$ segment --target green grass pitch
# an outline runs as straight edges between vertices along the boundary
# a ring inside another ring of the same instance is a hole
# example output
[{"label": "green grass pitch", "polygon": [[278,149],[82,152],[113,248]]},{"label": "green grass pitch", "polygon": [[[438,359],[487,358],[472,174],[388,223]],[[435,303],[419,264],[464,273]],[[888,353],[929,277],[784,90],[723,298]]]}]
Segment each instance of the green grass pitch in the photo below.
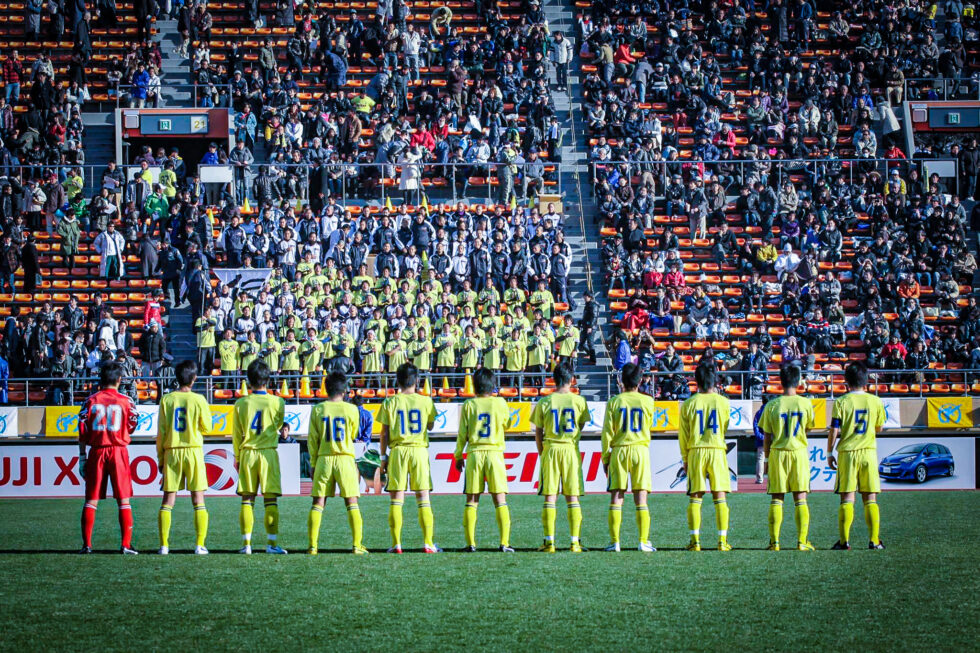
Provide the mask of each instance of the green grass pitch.
[{"label": "green grass pitch", "polygon": [[[365,544],[377,553],[360,558],[347,554],[349,533],[341,500],[327,501],[318,557],[305,556],[308,498],[283,498],[281,543],[292,552],[287,556],[228,554],[239,547],[237,498],[210,499],[209,558],[186,555],[194,542],[190,501],[180,498],[174,513],[170,557],[156,557],[158,499],[135,499],[136,545],[145,554],[135,558],[112,555],[77,556],[81,500],[0,500],[0,650],[310,650],[314,649],[407,651],[478,650],[736,650],[975,650],[980,632],[976,584],[980,534],[980,496],[975,492],[905,492],[881,497],[883,552],[868,551],[861,507],[857,506],[852,552],[827,551],[837,537],[835,495],[811,495],[812,537],[817,553],[767,552],[767,497],[744,493],[730,498],[734,552],[686,553],[685,496],[651,496],[654,553],[539,554],[541,498],[534,496],[510,496],[516,556],[496,553],[496,525],[488,496],[481,503],[477,538],[487,553],[387,556],[387,497],[364,497]],[[462,496],[434,496],[437,541],[449,551],[462,546]],[[583,543],[599,549],[607,543],[606,496],[584,497]],[[113,552],[119,546],[115,504],[102,502],[96,527],[95,548]],[[412,498],[406,500],[404,542],[413,551],[422,546]],[[629,503],[623,517],[623,545],[635,549],[637,532]],[[782,538],[785,547],[796,540],[792,503],[787,501]],[[705,545],[714,544],[714,510],[706,501],[703,529]],[[560,549],[568,546],[565,508],[559,505],[557,532]],[[257,507],[255,543],[262,544],[261,509]]]}]

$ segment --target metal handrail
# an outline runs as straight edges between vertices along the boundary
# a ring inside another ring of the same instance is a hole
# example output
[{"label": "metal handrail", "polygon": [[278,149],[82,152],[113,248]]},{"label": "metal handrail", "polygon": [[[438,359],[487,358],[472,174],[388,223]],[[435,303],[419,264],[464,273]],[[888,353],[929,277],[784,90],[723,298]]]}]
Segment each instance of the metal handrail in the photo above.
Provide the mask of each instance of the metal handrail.
[{"label": "metal handrail", "polygon": [[[145,108],[171,107],[175,108],[187,106],[186,101],[176,101],[172,103],[166,102],[163,93],[163,89],[180,90],[192,89],[193,93],[191,108],[203,108],[218,107],[231,108],[232,88],[231,82],[202,84],[194,83],[172,83],[161,78],[160,90],[157,94],[155,104],[145,104]],[[212,94],[204,88],[213,88],[221,96],[220,90],[224,90],[224,96],[226,104],[214,104],[203,106],[197,102]],[[120,109],[123,96],[133,89],[138,85],[118,83],[114,86],[116,107]],[[129,98],[132,99],[131,92]]]},{"label": "metal handrail", "polygon": [[[972,396],[971,383],[980,383],[980,369],[923,368],[900,370],[873,369],[869,371],[869,392],[919,398],[927,396]],[[62,391],[69,400],[61,405],[76,405],[98,387],[98,377],[74,378],[8,378],[0,384],[24,384],[25,406],[31,406],[30,393],[32,384],[43,390],[57,384],[66,388]],[[767,386],[779,386],[778,372],[769,369],[762,371],[728,370],[721,369],[718,374],[731,386],[741,386],[741,393],[727,393],[734,398],[760,399],[765,395]],[[274,374],[271,386],[276,391],[301,401],[314,401],[323,376],[322,371],[308,374],[294,373]],[[833,398],[841,393],[833,386],[843,384],[844,370],[824,369],[817,370],[807,369],[805,361],[801,360],[804,387],[808,393]],[[517,398],[523,396],[525,389],[543,387],[550,376],[549,372],[522,372],[515,374],[503,370],[496,373],[497,387],[515,388]],[[644,372],[645,379],[640,391],[659,397],[665,389],[665,381],[677,380],[681,389],[688,388],[693,381],[693,371],[671,372],[650,369]],[[227,400],[215,396],[218,390],[238,391],[245,380],[243,372],[232,375],[218,374],[199,378],[195,387],[211,402]],[[352,389],[393,391],[397,386],[394,372],[349,374],[348,378]],[[428,383],[436,396],[443,387],[443,379],[450,389],[459,390],[465,387],[471,372],[423,371],[421,385]],[[916,374],[960,378],[947,382],[965,385],[962,391],[937,393],[926,389],[931,381],[908,384],[903,379]],[[589,372],[590,385],[594,385],[599,374],[606,378],[606,399],[611,397],[620,389],[618,371]],[[124,377],[124,385],[145,381],[156,385],[156,377]],[[908,392],[891,393],[891,384],[909,385]],[[313,396],[303,397],[304,384],[308,384]],[[827,387],[824,392],[816,392],[821,384]],[[281,392],[284,385],[288,392]],[[912,385],[920,386],[913,391]]]},{"label": "metal handrail", "polygon": [[[904,91],[904,100],[909,101],[927,101],[931,98],[921,96],[921,92],[932,90],[937,91],[936,101],[959,100],[980,100],[980,78],[974,77],[962,77],[960,78],[906,78],[903,85]],[[966,93],[959,90],[964,86],[968,87]]]}]

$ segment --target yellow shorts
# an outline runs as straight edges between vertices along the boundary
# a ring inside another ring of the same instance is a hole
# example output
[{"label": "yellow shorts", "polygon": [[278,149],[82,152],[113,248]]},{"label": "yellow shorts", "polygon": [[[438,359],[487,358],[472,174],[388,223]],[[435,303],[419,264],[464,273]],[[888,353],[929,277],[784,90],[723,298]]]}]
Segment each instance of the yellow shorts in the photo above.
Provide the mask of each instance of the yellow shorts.
[{"label": "yellow shorts", "polygon": [[340,496],[344,498],[356,497],[360,496],[359,485],[359,476],[354,457],[347,455],[326,455],[317,457],[312,483],[311,492],[311,497],[334,497],[339,486]]},{"label": "yellow shorts", "polygon": [[242,449],[239,461],[239,478],[237,491],[238,495],[256,495],[260,493],[265,497],[276,497],[281,495],[281,478],[278,454],[276,449]]},{"label": "yellow shorts", "polygon": [[167,449],[164,454],[163,477],[162,492],[176,492],[185,489],[192,492],[208,490],[208,483],[202,447],[188,447],[182,448]]},{"label": "yellow shorts", "polygon": [[584,483],[583,478],[580,452],[576,446],[566,445],[550,445],[546,444],[541,457],[538,494],[545,496],[562,494],[566,496],[581,496]]},{"label": "yellow shorts", "polygon": [[465,462],[464,471],[464,494],[482,494],[486,488],[491,494],[508,493],[507,475],[502,451],[482,450],[468,452]]},{"label": "yellow shorts", "polygon": [[729,468],[725,449],[709,448],[693,448],[688,451],[687,467],[688,487],[688,494],[708,492],[708,486],[706,478],[710,481],[710,490],[714,492],[731,492],[731,484]]},{"label": "yellow shorts", "polygon": [[410,490],[414,492],[432,489],[428,447],[414,447],[404,446],[391,449],[387,470],[386,492]]},{"label": "yellow shorts", "polygon": [[648,491],[652,490],[650,463],[650,450],[648,445],[630,445],[621,447],[614,447],[611,452],[608,468],[608,490],[644,490]]},{"label": "yellow shorts", "polygon": [[770,453],[768,468],[768,494],[780,494],[810,491],[810,464],[806,449],[794,450],[785,450],[773,449]]},{"label": "yellow shorts", "polygon": [[878,467],[877,449],[861,449],[850,451],[838,451],[838,466],[835,492],[840,493],[858,492],[865,493],[877,493],[881,491]]}]

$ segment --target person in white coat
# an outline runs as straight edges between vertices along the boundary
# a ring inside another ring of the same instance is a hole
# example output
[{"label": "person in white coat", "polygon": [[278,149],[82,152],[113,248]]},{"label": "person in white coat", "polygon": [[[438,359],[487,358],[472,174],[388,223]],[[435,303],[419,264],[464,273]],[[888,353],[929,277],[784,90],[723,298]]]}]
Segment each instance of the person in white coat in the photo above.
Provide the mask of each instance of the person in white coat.
[{"label": "person in white coat", "polygon": [[566,92],[568,83],[567,79],[569,64],[574,56],[573,45],[570,39],[564,36],[563,32],[556,31],[552,40],[549,55],[550,61],[554,64],[556,72],[556,80],[557,90]]},{"label": "person in white coat", "polygon": [[421,184],[422,169],[419,164],[423,158],[420,146],[415,146],[405,150],[399,158],[398,162],[401,167],[401,175],[399,185],[399,189],[403,194],[403,200],[405,204],[411,204],[413,199],[416,200],[413,204],[418,205],[419,191]]},{"label": "person in white coat", "polygon": [[107,229],[98,235],[93,242],[94,249],[101,257],[99,273],[101,277],[109,279],[121,279],[124,273],[124,258],[125,240],[121,233],[116,231],[114,223],[109,222]]}]

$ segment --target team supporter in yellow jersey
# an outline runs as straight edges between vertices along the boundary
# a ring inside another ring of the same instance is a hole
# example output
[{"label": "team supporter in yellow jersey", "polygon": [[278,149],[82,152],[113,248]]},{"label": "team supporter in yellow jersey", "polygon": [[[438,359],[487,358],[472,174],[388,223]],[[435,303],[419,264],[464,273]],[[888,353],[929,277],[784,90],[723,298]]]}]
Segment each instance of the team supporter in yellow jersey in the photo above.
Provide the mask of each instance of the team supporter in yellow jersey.
[{"label": "team supporter in yellow jersey", "polygon": [[250,394],[237,400],[233,410],[233,448],[236,467],[239,474],[238,493],[242,498],[240,521],[243,544],[240,553],[251,554],[251,536],[254,524],[253,506],[255,498],[261,488],[265,510],[264,521],[268,539],[266,553],[283,554],[287,552],[277,543],[278,535],[279,514],[277,499],[281,494],[281,477],[277,450],[280,432],[286,431],[289,427],[284,427],[285,404],[283,399],[269,393],[268,388],[271,372],[264,362],[254,361],[246,372]]},{"label": "team supporter in yellow jersey", "polygon": [[647,503],[647,493],[652,489],[650,465],[650,436],[654,423],[654,401],[650,396],[639,393],[638,388],[642,378],[642,370],[636,364],[628,363],[621,370],[622,392],[607,402],[601,437],[602,449],[602,461],[608,477],[608,488],[611,494],[608,519],[611,542],[604,550],[619,552],[622,515],[622,504],[628,487],[633,490],[639,536],[638,550],[644,552],[656,551],[649,540],[650,519]]},{"label": "team supporter in yellow jersey", "polygon": [[158,516],[160,543],[159,553],[166,556],[169,552],[169,537],[172,511],[178,490],[187,489],[190,493],[193,506],[196,537],[195,554],[205,555],[209,552],[205,547],[208,524],[208,515],[204,501],[204,494],[208,485],[203,453],[203,433],[211,427],[211,416],[209,406],[203,396],[190,391],[197,377],[198,365],[193,361],[182,361],[174,370],[179,389],[166,395],[161,400],[158,421],[157,450],[158,466],[163,475],[163,500]]},{"label": "team supporter in yellow jersey", "polygon": [[725,551],[732,550],[727,540],[729,516],[726,494],[731,491],[730,474],[726,455],[727,449],[725,441],[730,417],[729,400],[716,392],[717,372],[713,364],[707,363],[698,366],[695,372],[698,392],[684,401],[680,408],[679,423],[679,442],[682,461],[687,477],[690,500],[687,512],[690,540],[687,550],[700,551],[700,532],[702,499],[707,490],[706,477],[710,482],[710,489],[714,499],[717,526],[719,539],[718,550]]},{"label": "team supporter in yellow jersey", "polygon": [[[417,392],[418,370],[414,365],[407,363],[397,368],[396,377],[399,393],[386,399],[378,411],[377,420],[381,425],[380,446],[381,474],[387,474],[387,490],[390,494],[389,521],[392,543],[389,553],[402,553],[401,541],[402,511],[405,491],[409,489],[416,493],[419,519],[426,553],[438,553],[443,550],[434,543],[434,519],[430,503],[429,493],[432,487],[428,451],[428,431],[432,428],[435,417],[435,407],[432,399]],[[390,459],[388,453],[389,446],[391,450]]]},{"label": "team supporter in yellow jersey", "polygon": [[235,388],[235,377],[239,369],[239,344],[234,337],[234,333],[232,329],[226,329],[224,333],[223,338],[218,344],[217,349],[220,360],[220,368],[223,376],[225,376],[224,386],[227,388]]},{"label": "team supporter in yellow jersey", "polygon": [[[868,376],[867,370],[863,364],[854,362],[845,369],[845,379],[849,392],[834,401],[831,425],[827,443],[828,465],[837,471],[836,492],[841,496],[838,518],[839,540],[832,548],[836,550],[850,550],[849,535],[854,516],[855,493],[860,492],[862,496],[865,520],[869,530],[869,549],[885,549],[880,539],[880,516],[876,497],[880,490],[876,437],[885,423],[886,416],[883,404],[878,397],[865,392]],[[840,455],[839,463],[834,454],[835,443]]]},{"label": "team supporter in yellow jersey", "polygon": [[475,397],[465,401],[460,411],[459,428],[454,457],[456,470],[464,470],[464,448],[467,453],[465,457],[464,490],[466,497],[463,520],[466,543],[465,552],[476,552],[476,528],[479,499],[485,488],[489,490],[495,505],[496,519],[500,535],[500,552],[513,553],[514,549],[509,544],[511,522],[506,497],[508,491],[506,470],[503,456],[505,433],[510,414],[506,401],[502,398],[492,396],[494,382],[493,371],[481,367],[473,375]]},{"label": "team supporter in yellow jersey", "polygon": [[768,521],[770,536],[769,550],[779,551],[779,537],[783,515],[783,504],[785,493],[793,492],[795,505],[795,520],[798,531],[798,549],[804,551],[815,550],[808,538],[810,516],[807,502],[810,480],[810,468],[807,450],[807,433],[815,426],[813,404],[807,398],[798,396],[797,391],[801,377],[801,367],[793,365],[784,365],[780,370],[780,378],[784,395],[771,400],[766,404],[759,421],[759,428],[765,433],[763,446],[768,476],[768,492],[771,496]]},{"label": "team supporter in yellow jersey", "polygon": [[540,460],[539,494],[544,496],[542,523],[544,531],[544,542],[539,551],[555,553],[556,498],[559,493],[565,494],[571,540],[570,552],[579,553],[584,550],[580,542],[582,515],[579,498],[583,493],[582,463],[578,445],[581,431],[591,418],[586,401],[580,395],[572,393],[571,389],[574,378],[571,367],[566,363],[559,363],[551,374],[556,388],[553,393],[540,400],[533,409],[530,420],[535,427],[535,439]]},{"label": "team supporter in yellow jersey", "polygon": [[318,541],[323,509],[327,497],[332,497],[338,489],[346,504],[348,520],[352,535],[352,553],[363,554],[368,552],[362,545],[362,534],[363,524],[358,503],[360,479],[356,465],[354,443],[360,428],[360,413],[358,407],[343,400],[348,388],[347,377],[341,372],[332,372],[325,380],[327,400],[314,406],[311,412],[308,439],[308,447],[311,463],[314,468],[311,492],[312,505],[308,520],[309,546],[308,553],[315,556],[318,551]]}]

